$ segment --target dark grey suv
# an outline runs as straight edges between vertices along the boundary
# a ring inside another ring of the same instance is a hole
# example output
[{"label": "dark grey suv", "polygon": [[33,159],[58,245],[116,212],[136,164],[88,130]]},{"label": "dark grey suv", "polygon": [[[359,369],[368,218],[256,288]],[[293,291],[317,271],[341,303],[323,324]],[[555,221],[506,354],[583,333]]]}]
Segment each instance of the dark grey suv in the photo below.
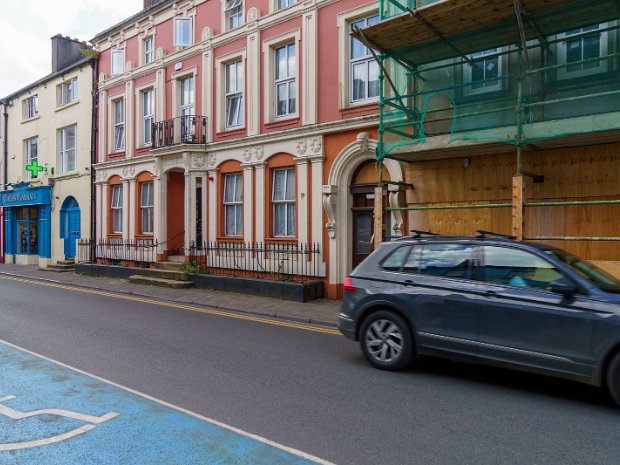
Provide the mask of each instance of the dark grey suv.
[{"label": "dark grey suv", "polygon": [[424,354],[481,361],[571,378],[590,384],[607,386],[616,402],[620,405],[620,282],[594,266],[561,250],[538,244],[516,241],[481,231],[479,236],[455,237],[422,234],[383,244],[352,272],[345,282],[345,295],[339,319],[339,329],[348,338],[360,341],[362,351],[370,363],[381,369],[395,370],[405,367],[417,356]]}]

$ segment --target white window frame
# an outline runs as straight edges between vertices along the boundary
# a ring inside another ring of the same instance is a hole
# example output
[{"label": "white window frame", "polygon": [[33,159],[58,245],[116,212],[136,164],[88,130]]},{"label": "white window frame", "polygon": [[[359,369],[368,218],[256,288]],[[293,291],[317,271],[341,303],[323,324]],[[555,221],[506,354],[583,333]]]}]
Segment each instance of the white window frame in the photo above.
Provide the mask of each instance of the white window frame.
[{"label": "white window frame", "polygon": [[[235,129],[243,126],[244,122],[244,94],[245,70],[243,64],[243,60],[241,59],[224,64],[224,99],[225,103],[224,118],[224,129]],[[230,89],[229,85],[230,81],[229,76],[233,70],[235,74],[235,87]],[[229,111],[234,111],[233,115],[229,114]]]},{"label": "white window frame", "polygon": [[111,51],[111,76],[116,76],[124,74],[125,70],[125,48],[121,49],[116,49]]},{"label": "white window frame", "polygon": [[149,88],[140,92],[140,101],[142,117],[141,120],[142,136],[141,138],[142,146],[151,146],[153,142],[153,124],[155,120],[154,101],[155,103],[155,92],[153,88]]},{"label": "white window frame", "polygon": [[173,46],[180,48],[185,48],[193,45],[193,37],[194,33],[193,28],[193,16],[177,16],[174,18],[173,35]]},{"label": "white window frame", "polygon": [[295,0],[275,0],[275,11],[280,11],[289,8],[295,4]]},{"label": "white window frame", "polygon": [[[570,62],[567,61],[568,43],[580,38],[581,54],[581,59],[583,59],[583,38],[592,35],[592,31],[584,31],[585,28],[579,28],[572,31],[567,31],[556,36],[560,40],[556,44],[556,52],[558,63],[566,66],[557,69],[557,79],[569,79],[605,73],[608,69],[609,60],[605,59],[599,60],[597,66],[593,66],[589,68],[583,68],[584,64],[578,65],[582,68],[578,70],[569,70]],[[608,53],[609,32],[605,30],[610,26],[609,22],[596,25],[600,32],[599,57],[605,57]]]},{"label": "white window frame", "polygon": [[[153,198],[153,181],[148,181],[140,183],[140,197],[141,231],[142,234],[153,234],[154,207]],[[145,187],[148,186],[148,194],[145,200]]]},{"label": "white window frame", "polygon": [[[298,76],[300,76],[300,62],[301,60],[299,55],[302,51],[301,42],[301,31],[298,29],[263,42],[263,62],[268,65],[263,67],[264,71],[264,75],[263,79],[264,83],[263,91],[264,105],[264,122],[265,124],[288,119],[293,119],[299,117],[300,99],[300,88]],[[277,116],[276,107],[277,103],[276,84],[276,50],[286,45],[295,45],[295,55],[294,75],[290,78],[295,80],[295,111],[284,115]]]},{"label": "white window frame", "polygon": [[121,234],[123,231],[123,184],[116,184],[111,186],[111,195],[110,208],[112,211],[112,233],[117,234]]},{"label": "white window frame", "polygon": [[[114,152],[123,152],[125,148],[125,98],[120,98],[112,101],[111,115],[112,119],[112,144]],[[120,115],[116,110],[120,109]]]},{"label": "white window frame", "polygon": [[[228,173],[224,175],[224,188],[222,202],[224,209],[224,232],[225,236],[242,236],[243,232],[243,177],[242,173],[239,172],[235,173]],[[228,230],[228,218],[232,213],[234,220],[232,230]],[[232,192],[230,197],[227,196],[228,187],[232,185]],[[237,192],[237,187],[240,187],[239,192]],[[236,213],[240,210],[240,214]]]},{"label": "white window frame", "polygon": [[[296,183],[296,172],[294,167],[287,167],[285,168],[278,168],[273,170],[272,181],[272,195],[273,231],[273,237],[295,237],[297,232],[296,198],[296,192],[297,188]],[[284,234],[276,234],[277,226],[276,226],[278,217],[277,212],[277,207],[281,205],[287,205],[284,209]],[[275,199],[276,181],[276,175],[280,172],[284,172],[283,191],[283,199]],[[289,215],[288,212],[289,210],[288,205],[293,205],[294,219],[294,227],[293,231],[289,231],[288,226]],[[292,172],[293,178],[293,183],[294,189],[291,198],[287,198],[287,190],[288,178]]]},{"label": "white window frame", "polygon": [[244,0],[222,0],[223,2],[224,27],[224,31],[229,31],[237,29],[241,27],[244,23],[243,19],[244,13]]},{"label": "white window frame", "polygon": [[[71,172],[76,170],[77,162],[76,156],[77,146],[77,125],[72,125],[58,130],[59,145],[60,173],[66,173]],[[72,147],[68,144],[71,140],[68,133],[73,129],[73,145]]]},{"label": "white window frame", "polygon": [[[31,164],[34,160],[38,162],[38,136],[37,136],[24,140],[24,153],[25,163],[24,167]],[[26,179],[33,179],[32,172],[26,170]]]},{"label": "white window frame", "polygon": [[[379,82],[379,67],[370,50],[370,49],[353,37],[350,37],[348,52],[348,64],[349,68],[348,72],[349,102],[352,105],[372,103],[378,101],[380,94],[380,89],[376,96],[369,96],[370,90],[370,78],[371,68],[375,67],[377,75],[377,82]],[[354,95],[355,88],[354,83],[354,70],[357,66],[365,68],[366,74],[364,93],[364,97],[355,98]],[[365,27],[379,21],[379,14],[374,14],[353,20],[348,23],[351,31],[354,23],[364,22],[360,27]],[[357,57],[352,57],[353,43],[359,43],[365,52],[364,54]],[[373,23],[368,22],[373,19]]]},{"label": "white window frame", "polygon": [[[144,65],[152,63],[154,60],[155,55],[154,44],[154,35],[150,35],[142,39],[142,56]],[[150,48],[148,47],[150,43]]]},{"label": "white window frame", "polygon": [[37,117],[39,115],[38,108],[38,95],[34,95],[24,99],[23,104],[23,119],[29,119]]},{"label": "white window frame", "polygon": [[76,100],[77,100],[77,77],[76,77],[62,83],[58,87],[58,106],[64,106]]},{"label": "white window frame", "polygon": [[351,53],[351,25],[357,21],[378,15],[379,11],[375,2],[364,6],[340,13],[337,17],[338,37],[338,74],[339,88],[338,101],[339,109],[345,109],[356,106],[369,104],[378,101],[378,98],[351,103],[352,88],[351,81],[352,80],[350,59]]},{"label": "white window frame", "polygon": [[[486,71],[486,63],[487,59],[496,59],[498,68],[497,73],[498,79],[482,83],[477,87],[469,85],[462,88],[463,95],[476,95],[501,91],[504,87],[504,80],[500,78],[504,74],[506,55],[504,52],[506,51],[505,47],[499,48],[488,49],[467,55],[475,63],[482,63],[482,67],[484,74],[483,80],[487,80]],[[473,66],[467,62],[463,62],[463,83],[471,83],[473,79]]]},{"label": "white window frame", "polygon": [[[275,48],[274,53],[274,116],[276,119],[283,118],[287,118],[297,114],[297,93],[296,88],[297,84],[296,73],[298,56],[297,44],[293,42]],[[280,114],[278,106],[279,88],[285,88],[287,97],[286,100],[286,109]],[[278,60],[278,52],[284,50],[285,66],[285,75],[279,76],[280,67]],[[293,49],[293,56],[294,62],[290,67],[290,50]],[[293,108],[291,111],[291,86],[293,86],[293,96],[292,103]]]}]

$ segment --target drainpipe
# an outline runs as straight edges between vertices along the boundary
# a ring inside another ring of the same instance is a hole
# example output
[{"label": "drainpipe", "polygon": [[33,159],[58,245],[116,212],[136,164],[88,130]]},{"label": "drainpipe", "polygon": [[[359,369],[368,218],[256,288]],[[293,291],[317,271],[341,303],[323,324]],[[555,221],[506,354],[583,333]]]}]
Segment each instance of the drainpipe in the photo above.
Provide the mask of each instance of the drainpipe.
[{"label": "drainpipe", "polygon": [[[8,114],[7,107],[9,103],[7,99],[0,99],[0,103],[3,107],[4,125],[4,133],[3,156],[3,175],[2,190],[7,190],[8,174]],[[0,262],[4,264],[5,258],[5,232],[4,210],[2,215],[0,215],[1,222],[0,227]]]},{"label": "drainpipe", "polygon": [[90,171],[91,179],[90,188],[91,200],[90,236],[93,246],[90,247],[90,260],[93,264],[96,258],[95,254],[96,234],[96,195],[95,188],[96,174],[93,165],[97,162],[97,158],[98,110],[98,59],[94,58],[91,62],[92,74],[92,99],[91,122],[91,167]]}]

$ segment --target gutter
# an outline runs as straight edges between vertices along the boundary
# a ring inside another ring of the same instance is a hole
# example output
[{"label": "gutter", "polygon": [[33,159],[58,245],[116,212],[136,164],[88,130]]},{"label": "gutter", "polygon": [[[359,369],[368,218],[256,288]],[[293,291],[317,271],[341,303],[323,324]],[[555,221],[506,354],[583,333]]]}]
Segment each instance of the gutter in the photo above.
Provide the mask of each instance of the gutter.
[{"label": "gutter", "polygon": [[4,125],[4,133],[3,156],[3,175],[2,190],[7,190],[8,172],[8,117],[8,113],[7,108],[10,102],[6,99],[0,99],[0,103],[3,107]]},{"label": "gutter", "polygon": [[93,245],[89,249],[90,256],[89,258],[91,263],[95,263],[95,256],[96,230],[97,226],[96,219],[96,194],[95,190],[96,174],[94,166],[97,162],[98,109],[99,98],[98,91],[98,59],[91,60],[92,76],[92,98],[91,121],[91,149],[90,153],[91,157],[90,178],[91,176],[90,189],[90,240]]}]

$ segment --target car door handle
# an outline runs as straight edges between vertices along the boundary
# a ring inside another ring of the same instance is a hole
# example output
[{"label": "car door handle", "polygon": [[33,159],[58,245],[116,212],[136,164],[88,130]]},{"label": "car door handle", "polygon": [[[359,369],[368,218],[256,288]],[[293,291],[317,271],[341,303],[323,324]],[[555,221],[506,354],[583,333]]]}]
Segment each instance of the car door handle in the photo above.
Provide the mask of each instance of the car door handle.
[{"label": "car door handle", "polygon": [[488,290],[483,294],[488,297],[497,297],[498,295],[496,291]]},{"label": "car door handle", "polygon": [[412,280],[405,280],[404,283],[405,286],[413,286],[414,284]]}]

